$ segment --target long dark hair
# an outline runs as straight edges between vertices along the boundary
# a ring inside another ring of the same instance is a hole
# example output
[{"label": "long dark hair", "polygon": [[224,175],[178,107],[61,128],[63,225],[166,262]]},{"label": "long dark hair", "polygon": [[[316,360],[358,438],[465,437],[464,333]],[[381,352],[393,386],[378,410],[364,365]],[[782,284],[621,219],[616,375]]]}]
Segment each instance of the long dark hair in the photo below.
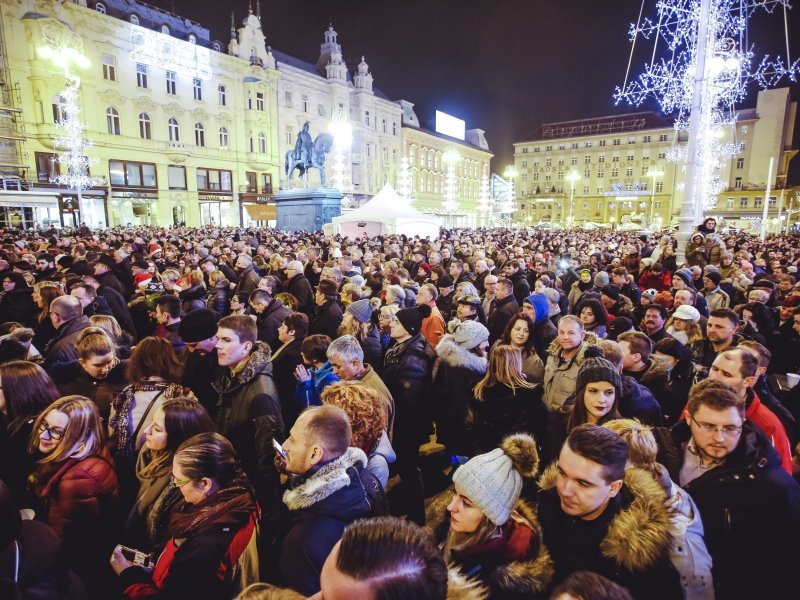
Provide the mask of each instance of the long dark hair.
[{"label": "long dark hair", "polygon": [[13,436],[27,420],[37,416],[59,398],[60,394],[49,375],[38,365],[29,361],[17,360],[0,365],[0,379],[5,400],[9,431]]},{"label": "long dark hair", "polygon": [[741,312],[742,316],[745,310],[749,311],[752,315],[752,319],[755,323],[758,329],[758,333],[762,335],[767,335],[775,332],[774,320],[769,310],[764,304],[757,302],[751,302],[742,306]]},{"label": "long dark hair", "polygon": [[[567,422],[567,434],[580,425],[588,423],[588,414],[586,408],[584,399],[587,386],[595,382],[590,382],[576,391],[574,396],[575,400]],[[615,391],[614,403],[608,413],[599,420],[597,424],[600,425],[608,421],[621,418],[618,407],[620,401],[619,394]]]},{"label": "long dark hair", "polygon": [[520,310],[517,314],[514,315],[508,323],[500,339],[500,343],[505,344],[513,345],[510,339],[511,332],[517,321],[522,320],[527,324],[529,332],[529,337],[522,349],[524,355],[530,355],[536,352],[534,344],[534,335],[533,335],[535,324],[533,320],[526,314]]},{"label": "long dark hair", "polygon": [[671,337],[666,337],[655,344],[654,351],[675,358],[677,362],[670,375],[670,382],[681,384],[690,387],[694,376],[694,367],[689,349],[677,340]]}]

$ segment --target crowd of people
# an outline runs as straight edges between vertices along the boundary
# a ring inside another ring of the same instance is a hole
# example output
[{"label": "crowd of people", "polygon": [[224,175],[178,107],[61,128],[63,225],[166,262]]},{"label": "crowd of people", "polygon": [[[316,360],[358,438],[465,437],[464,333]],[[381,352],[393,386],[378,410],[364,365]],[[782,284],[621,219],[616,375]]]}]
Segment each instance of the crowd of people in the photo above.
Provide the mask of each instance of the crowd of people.
[{"label": "crowd of people", "polygon": [[722,233],[707,218],[680,254],[673,235],[512,229],[443,230],[436,240],[393,235],[353,239],[267,229],[207,228],[0,231],[0,597],[30,599],[427,598],[727,599],[792,596],[800,514],[800,244],[795,237]]}]

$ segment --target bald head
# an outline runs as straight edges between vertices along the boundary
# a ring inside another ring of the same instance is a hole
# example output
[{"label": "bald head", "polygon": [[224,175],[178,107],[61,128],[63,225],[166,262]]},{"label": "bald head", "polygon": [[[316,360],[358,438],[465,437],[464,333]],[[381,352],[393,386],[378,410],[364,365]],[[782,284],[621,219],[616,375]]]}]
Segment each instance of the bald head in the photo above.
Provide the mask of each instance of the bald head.
[{"label": "bald head", "polygon": [[70,295],[65,295],[54,299],[50,305],[50,312],[55,313],[62,323],[76,318],[82,315],[83,308],[78,298]]}]

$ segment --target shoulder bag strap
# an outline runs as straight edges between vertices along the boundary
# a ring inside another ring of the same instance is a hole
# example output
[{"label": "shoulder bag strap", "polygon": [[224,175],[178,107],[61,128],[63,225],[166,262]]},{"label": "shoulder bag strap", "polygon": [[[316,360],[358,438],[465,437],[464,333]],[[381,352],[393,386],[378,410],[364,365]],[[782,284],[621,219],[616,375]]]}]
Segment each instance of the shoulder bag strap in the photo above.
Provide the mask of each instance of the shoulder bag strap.
[{"label": "shoulder bag strap", "polygon": [[166,391],[166,387],[157,394],[152,398],[133,433],[131,440],[134,450],[136,445],[136,440],[138,439],[138,435],[148,415],[157,399]]}]

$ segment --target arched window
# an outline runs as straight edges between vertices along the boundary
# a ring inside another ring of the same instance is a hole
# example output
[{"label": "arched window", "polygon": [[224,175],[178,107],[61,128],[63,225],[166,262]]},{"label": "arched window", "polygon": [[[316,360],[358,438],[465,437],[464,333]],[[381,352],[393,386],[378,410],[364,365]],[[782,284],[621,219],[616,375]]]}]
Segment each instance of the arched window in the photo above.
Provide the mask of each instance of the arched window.
[{"label": "arched window", "polygon": [[180,128],[178,122],[175,118],[170,118],[168,122],[169,136],[169,141],[174,142],[180,142]]},{"label": "arched window", "polygon": [[259,153],[265,154],[267,151],[266,145],[267,147],[266,137],[263,132],[258,132],[258,149]]},{"label": "arched window", "polygon": [[140,21],[138,16],[135,14],[131,14],[129,20],[130,18],[130,23],[134,25],[140,25]]},{"label": "arched window", "polygon": [[151,134],[151,118],[147,113],[143,112],[139,114],[139,118],[140,136],[143,139],[152,139]]},{"label": "arched window", "polygon": [[205,142],[204,127],[201,123],[195,123],[195,139],[196,145],[201,147],[205,146]]},{"label": "arched window", "polygon": [[426,150],[425,148],[421,148],[419,154],[419,166],[421,167],[425,167]]},{"label": "arched window", "polygon": [[121,135],[120,126],[120,118],[119,113],[117,109],[113,107],[109,107],[106,112],[107,122],[107,129],[109,134],[114,135]]},{"label": "arched window", "polygon": [[170,33],[170,30],[168,26],[166,25],[162,25],[161,28],[161,33],[167,35],[171,34]]},{"label": "arched window", "polygon": [[96,4],[95,2],[95,10],[99,13],[103,14],[107,14],[107,10],[105,5],[101,2],[97,2]]},{"label": "arched window", "polygon": [[189,34],[188,38],[188,42],[194,44],[196,44],[197,39],[195,35],[193,34]]},{"label": "arched window", "polygon": [[222,51],[222,45],[220,42],[216,41],[212,44],[213,51],[220,52]]},{"label": "arched window", "polygon": [[219,142],[221,148],[226,149],[229,145],[229,134],[227,128],[223,127],[220,127],[219,134]]}]

